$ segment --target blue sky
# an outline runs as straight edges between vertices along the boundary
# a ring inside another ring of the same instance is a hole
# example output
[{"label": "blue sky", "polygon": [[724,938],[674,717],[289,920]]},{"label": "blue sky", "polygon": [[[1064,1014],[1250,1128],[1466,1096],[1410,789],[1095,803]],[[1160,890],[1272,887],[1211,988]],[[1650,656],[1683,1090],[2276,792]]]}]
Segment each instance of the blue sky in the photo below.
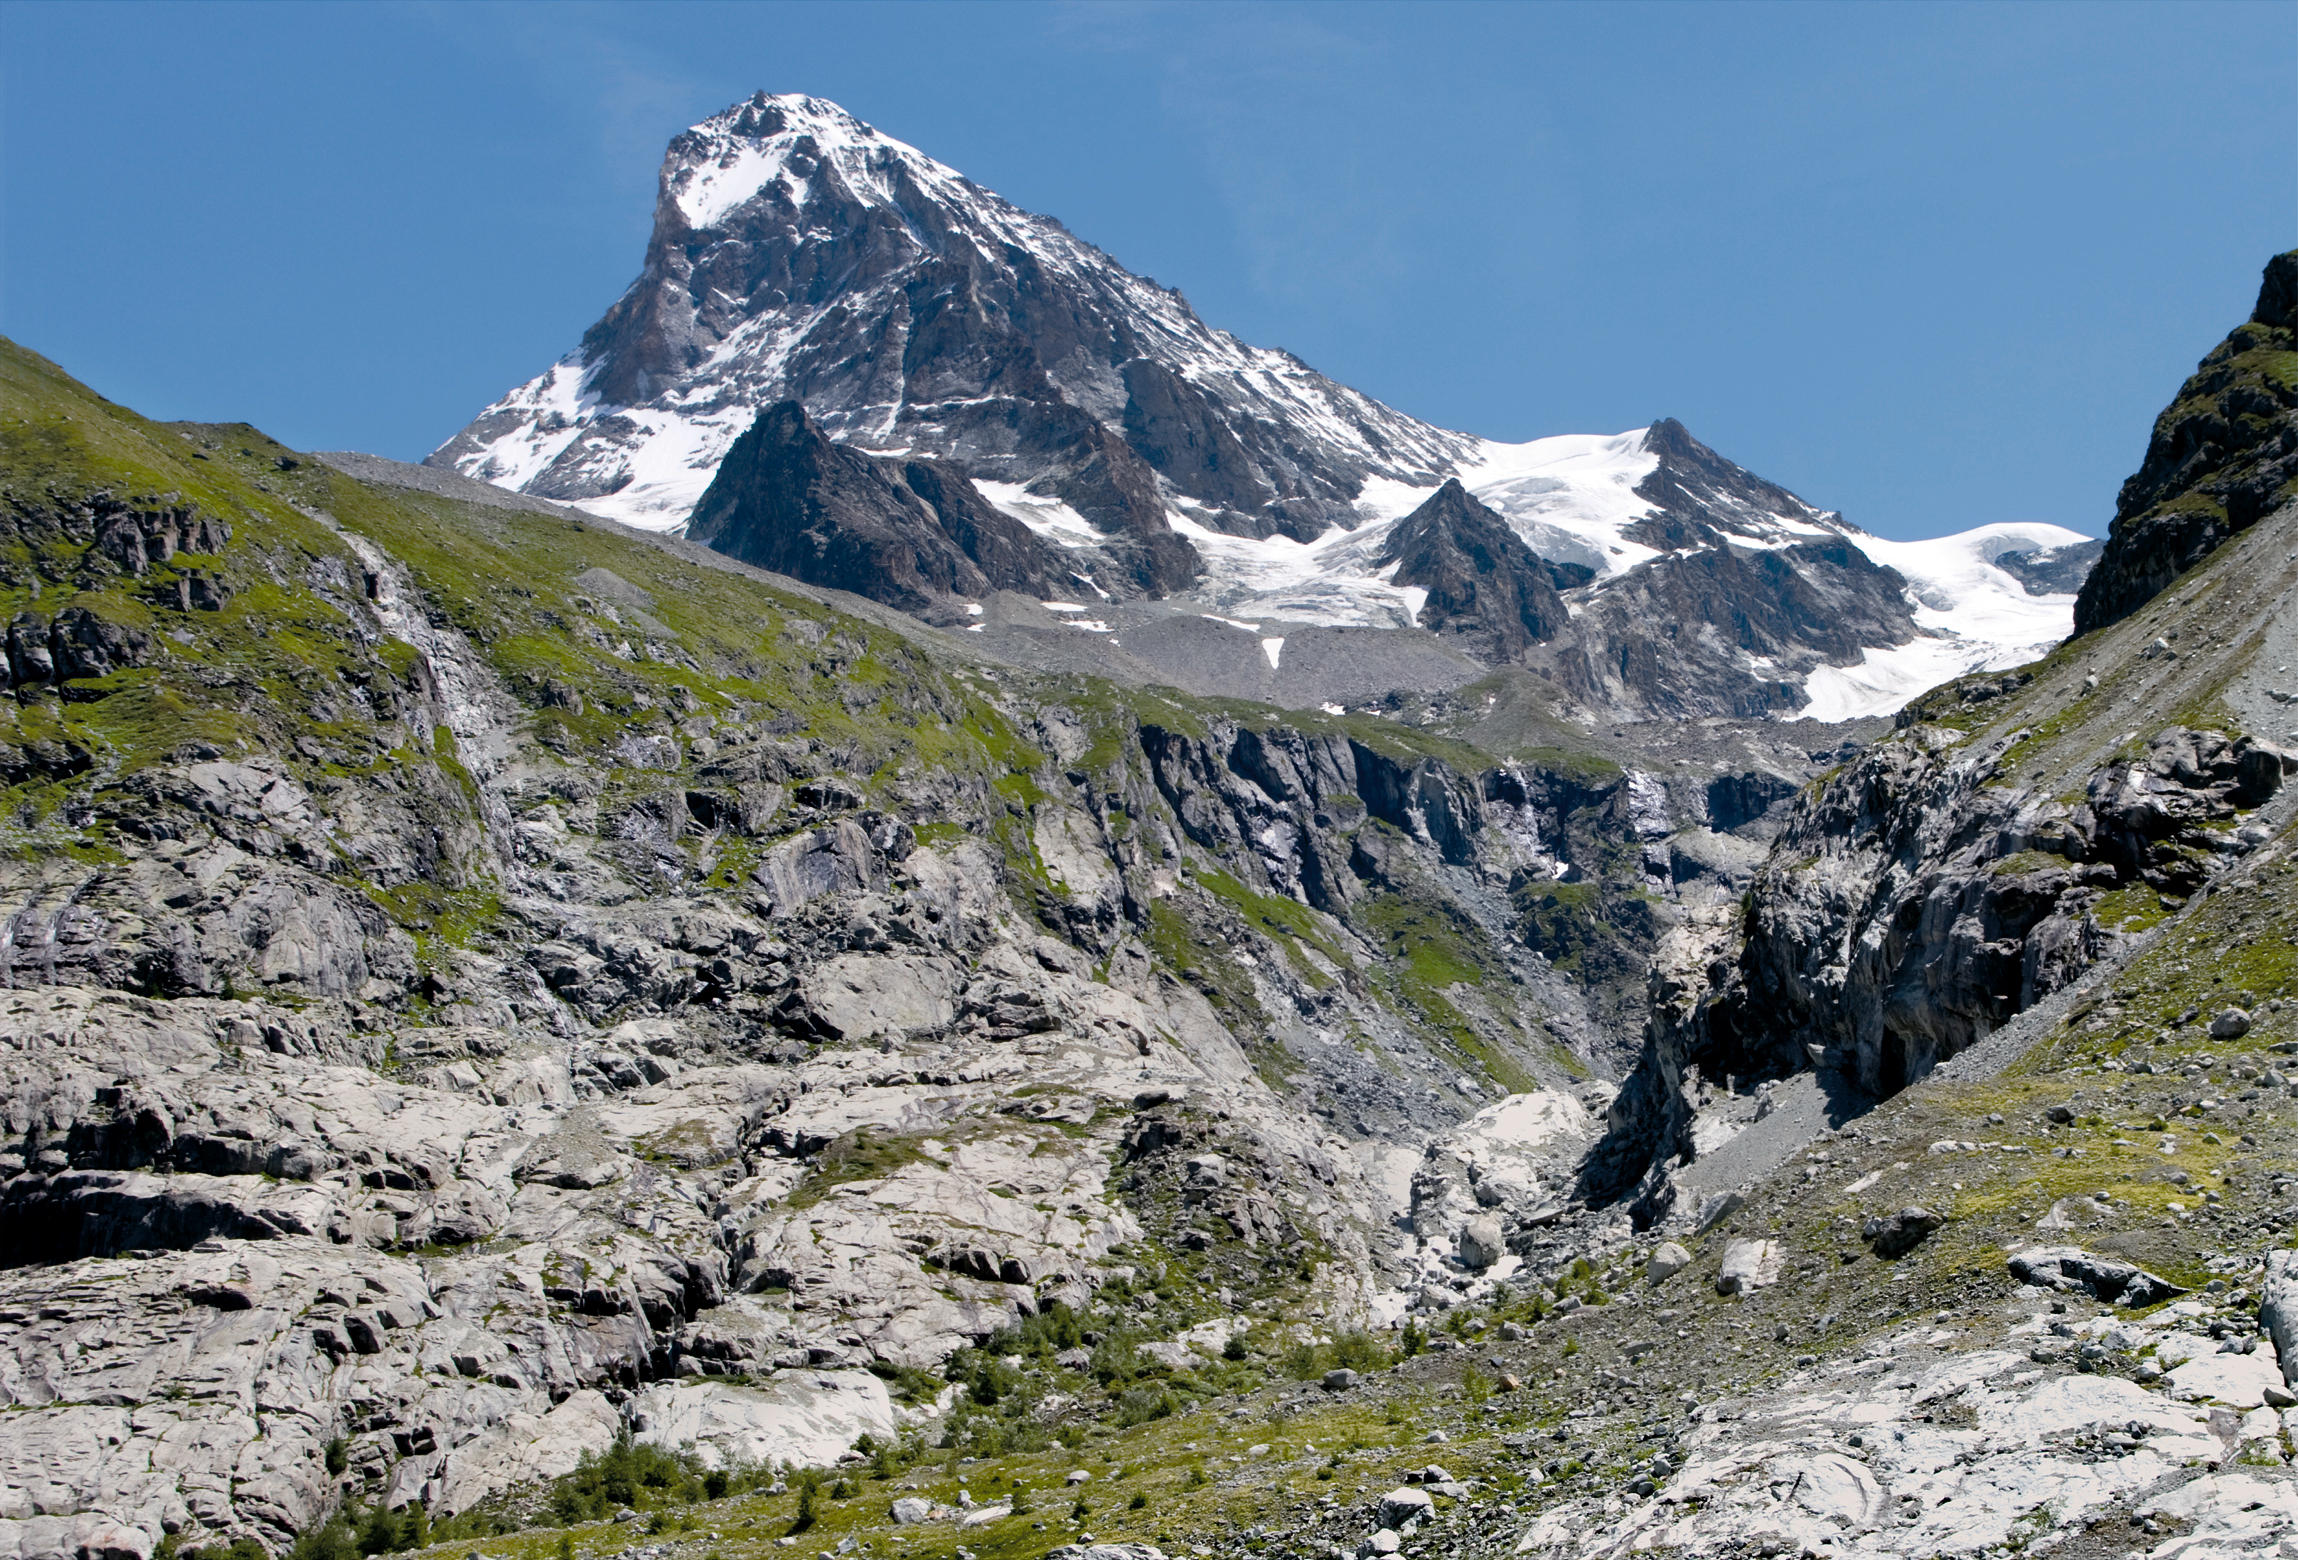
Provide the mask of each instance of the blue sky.
[{"label": "blue sky", "polygon": [[568,348],[637,272],[665,141],[755,88],[823,94],[1186,293],[1204,317],[1428,419],[1500,438],[1623,429],[1671,414],[1730,457],[1887,536],[1925,535],[1995,520],[2044,520],[2098,532],[2179,379],[2249,309],[2266,255],[2298,242],[2298,4],[1377,6],[53,5],[0,5],[0,329],[148,414],[253,421],[292,445],[417,457]]}]

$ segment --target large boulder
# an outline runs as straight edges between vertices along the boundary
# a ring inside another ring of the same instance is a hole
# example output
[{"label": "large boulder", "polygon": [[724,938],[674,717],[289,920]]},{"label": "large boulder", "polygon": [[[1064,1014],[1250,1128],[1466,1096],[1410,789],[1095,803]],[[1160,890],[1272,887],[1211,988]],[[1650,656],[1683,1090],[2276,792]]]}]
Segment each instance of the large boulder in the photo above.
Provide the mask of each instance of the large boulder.
[{"label": "large boulder", "polygon": [[1408,1523],[1423,1522],[1434,1516],[1434,1499],[1425,1490],[1399,1486],[1379,1498],[1378,1516],[1383,1527],[1401,1532]]},{"label": "large boulder", "polygon": [[2099,1300],[2134,1307],[2151,1305],[2179,1296],[2187,1291],[2133,1265],[2098,1256],[2077,1247],[2038,1247],[2014,1253],[2007,1262],[2012,1275],[2024,1282],[2064,1292],[2086,1291]]},{"label": "large boulder", "polygon": [[1659,1285],[1691,1265],[1692,1258],[1687,1249],[1678,1243],[1671,1241],[1662,1243],[1652,1254],[1646,1266],[1646,1277],[1652,1285]]},{"label": "large boulder", "polygon": [[2268,1253],[2260,1310],[2260,1323],[2274,1343],[2287,1385],[2298,1386],[2298,1251],[2277,1250]]},{"label": "large boulder", "polygon": [[1911,1251],[1945,1223],[1942,1216],[1919,1206],[1909,1206],[1892,1215],[1868,1219],[1862,1227],[1862,1237],[1880,1258],[1893,1259]]},{"label": "large boulder", "polygon": [[1728,1296],[1744,1295],[1777,1282],[1783,1255],[1779,1242],[1769,1240],[1736,1240],[1727,1247],[1716,1282],[1717,1293]]},{"label": "large boulder", "polygon": [[1492,1267],[1506,1255],[1506,1247],[1500,1224],[1489,1216],[1469,1219],[1460,1230],[1457,1243],[1460,1262],[1471,1270],[1481,1271]]}]

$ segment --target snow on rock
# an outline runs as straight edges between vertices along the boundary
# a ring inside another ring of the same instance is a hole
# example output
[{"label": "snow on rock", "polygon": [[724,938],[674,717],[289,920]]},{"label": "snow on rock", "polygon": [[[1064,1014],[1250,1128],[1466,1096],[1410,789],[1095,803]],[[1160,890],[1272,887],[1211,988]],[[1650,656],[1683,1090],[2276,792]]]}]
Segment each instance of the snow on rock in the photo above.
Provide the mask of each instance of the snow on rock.
[{"label": "snow on rock", "polygon": [[[865,450],[957,458],[993,505],[1077,557],[1080,580],[1104,601],[1116,580],[1106,503],[1070,481],[1075,432],[1026,435],[1020,425],[1072,430],[1081,416],[1138,448],[1133,490],[1203,563],[1186,596],[1232,621],[1414,628],[1427,596],[1379,562],[1389,529],[1452,477],[1503,517],[1540,558],[1593,571],[1565,603],[1577,621],[1591,600],[1668,553],[1654,492],[1697,514],[1701,538],[1679,553],[1717,546],[1760,552],[1840,537],[1904,576],[1918,638],[1869,646],[1856,664],[1742,669],[1759,680],[1800,682],[1809,704],[1793,713],[1829,721],[1881,714],[1954,675],[2029,661],[2072,628],[2072,596],[2037,595],[1992,560],[2006,552],[2047,553],[2084,539],[2051,525],[1991,525],[1924,542],[1886,542],[1743,472],[1720,487],[1679,465],[1688,436],[1675,425],[1504,442],[1433,427],[1324,378],[1287,354],[1250,346],[1200,320],[1180,296],[820,97],[757,94],[677,136],[666,153],[646,270],[576,350],[497,401],[430,459],[466,474],[654,530],[680,528],[728,449],[766,405],[796,397],[830,436]],[[921,288],[939,295],[952,268],[971,277],[981,335],[920,355],[909,335]],[[978,365],[1036,353],[1044,384],[1028,400]],[[1207,438],[1204,471],[1171,452]],[[1274,632],[1260,646],[1273,670],[1282,646]],[[1068,322],[1056,337],[1042,335],[1049,312]]]},{"label": "snow on rock", "polygon": [[[557,490],[621,522],[659,530],[680,527],[727,449],[764,406],[794,395],[838,438],[884,452],[958,453],[951,414],[992,401],[1012,405],[1008,383],[978,374],[963,342],[945,360],[910,362],[904,350],[914,289],[943,289],[951,266],[974,273],[985,308],[1010,293],[1027,346],[1044,348],[1052,395],[1121,433],[1135,361],[1157,365],[1141,392],[1162,405],[1179,386],[1200,392],[1234,436],[1224,455],[1264,483],[1292,461],[1312,469],[1301,489],[1370,470],[1401,478],[1449,469],[1476,441],[1406,417],[1318,374],[1289,354],[1250,346],[1200,320],[1180,294],[1129,272],[1052,219],[1021,210],[962,174],[818,97],[758,93],[674,137],[663,161],[648,268],[579,349],[486,409],[432,461],[525,491]],[[1030,308],[1066,309],[1062,341],[1036,342]],[[810,275],[813,266],[839,266],[836,277]]]},{"label": "snow on rock", "polygon": [[1893,712],[1924,690],[1971,672],[2006,668],[2039,658],[2072,632],[2073,594],[2035,595],[1993,560],[2006,552],[2054,549],[2084,542],[2080,533],[2043,524],[1996,524],[1924,541],[1894,542],[1852,531],[1852,540],[1877,564],[1896,569],[1905,577],[1921,637],[1901,646],[1870,648],[1856,666],[1820,668],[1805,680],[1810,705],[1798,713],[1819,720],[1844,720]]}]

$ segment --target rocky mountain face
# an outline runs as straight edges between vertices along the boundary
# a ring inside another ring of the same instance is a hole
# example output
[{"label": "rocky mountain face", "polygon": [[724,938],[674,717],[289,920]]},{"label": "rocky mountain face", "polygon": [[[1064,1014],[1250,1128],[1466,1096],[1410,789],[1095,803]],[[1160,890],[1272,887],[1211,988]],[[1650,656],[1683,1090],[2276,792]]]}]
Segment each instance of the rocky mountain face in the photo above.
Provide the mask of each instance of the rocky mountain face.
[{"label": "rocky mountain face", "polygon": [[[241,425],[154,425],[0,343],[0,581],[9,627],[0,727],[0,1404],[0,1551],[26,1560],[381,1553],[648,1560],[889,1551],[1154,1560],[1165,1554],[1757,1554],[2252,1553],[2298,1529],[2293,1439],[2298,1123],[2298,785],[2298,503],[2281,501],[2193,562],[2148,557],[2134,524],[2107,551],[2127,577],[2170,579],[2132,612],[2019,669],[1956,677],[1861,733],[1717,716],[1590,730],[1557,721],[1560,650],[1626,678],[1605,603],[1715,595],[1635,686],[1713,710],[1693,667],[1904,649],[1926,637],[1924,581],[1670,427],[1445,486],[1367,536],[1353,570],[1512,665],[1358,710],[1289,710],[1101,677],[1043,647],[1143,639],[1132,620],[944,633],[919,615],[1003,579],[1049,590],[1053,541],[971,459],[869,453],[805,395],[741,408],[703,540],[649,536],[434,468],[298,454]],[[1029,222],[893,149],[763,100],[677,153],[660,274],[740,280],[723,224],[807,211],[848,221],[757,273],[795,296],[831,250],[901,281],[907,332],[932,334],[929,194]],[[687,282],[626,300],[597,354],[632,398],[740,336]],[[1252,533],[1318,496],[1263,432],[1236,440],[1272,498],[1192,534],[1210,571],[1302,543]],[[1139,370],[1140,439],[1210,492],[1237,458]],[[1532,545],[1574,481],[1618,488],[1599,562]],[[636,416],[566,428],[569,484],[646,448]],[[994,299],[1023,263],[981,252],[964,285]],[[1272,671],[1308,646],[1226,623]],[[897,580],[919,611],[827,587]]]},{"label": "rocky mountain face", "polygon": [[1047,596],[1076,585],[1060,556],[1024,526],[988,503],[961,470],[945,463],[872,457],[836,444],[819,432],[798,402],[770,406],[732,447],[687,527],[690,538],[749,564],[817,584],[852,591],[922,615],[951,600],[1006,589]]},{"label": "rocky mountain face", "polygon": [[1394,584],[1423,590],[1426,599],[1417,616],[1420,627],[1469,638],[1485,658],[1499,665],[1519,661],[1531,645],[1553,639],[1571,623],[1557,583],[1584,584],[1591,573],[1583,567],[1551,564],[1532,553],[1496,513],[1472,499],[1455,479],[1389,529],[1381,558]]},{"label": "rocky mountain face", "polygon": [[2103,556],[2083,586],[2076,608],[2076,631],[2082,633],[2121,621],[2225,542],[2289,501],[2298,472],[2298,375],[2292,367],[2298,344],[2298,250],[2269,261],[2253,315],[2205,358],[2156,422],[2143,464],[2121,489]]},{"label": "rocky mountain face", "polygon": [[[1178,295],[820,99],[760,94],[685,132],[668,148],[642,274],[566,358],[506,396],[430,457],[431,464],[630,523],[720,539],[740,558],[942,620],[1000,594],[1100,606],[1169,599],[1297,641],[1310,629],[1429,629],[1437,642],[1329,652],[1287,680],[1298,703],[1351,703],[1390,669],[1472,656],[1471,672],[1524,663],[1548,671],[1559,712],[1581,721],[1806,713],[1830,720],[1886,712],[1947,675],[2026,660],[2065,632],[2065,597],[2081,580],[2082,538],[2048,527],[1992,528],[1927,551],[1886,544],[1722,458],[1670,419],[1621,436],[1501,444],[1430,426],[1204,324]],[[1256,683],[1260,645],[1130,632],[1160,619],[1140,607],[1119,619],[1102,669],[1218,695]],[[942,501],[857,477],[828,499],[821,444],[934,469],[929,486],[972,485],[956,509],[984,552],[920,515]],[[2023,573],[1968,564],[1971,547],[2038,560]],[[781,438],[788,403],[803,408],[811,433]]]},{"label": "rocky mountain face", "polygon": [[[1105,531],[1143,541],[1168,535],[1165,493],[1188,502],[1207,525],[1244,534],[1313,536],[1343,517],[1367,476],[1423,481],[1471,442],[1401,416],[1277,353],[1248,347],[1202,323],[1178,294],[1131,274],[1048,218],[1030,215],[821,99],[759,94],[677,137],[667,155],[643,273],[568,358],[485,413],[432,459],[468,473],[646,525],[681,523],[723,455],[764,405],[796,398],[842,443],[950,456],[980,478],[1031,486],[1059,497]],[[1167,543],[1178,577],[1186,578],[1187,548]]]}]

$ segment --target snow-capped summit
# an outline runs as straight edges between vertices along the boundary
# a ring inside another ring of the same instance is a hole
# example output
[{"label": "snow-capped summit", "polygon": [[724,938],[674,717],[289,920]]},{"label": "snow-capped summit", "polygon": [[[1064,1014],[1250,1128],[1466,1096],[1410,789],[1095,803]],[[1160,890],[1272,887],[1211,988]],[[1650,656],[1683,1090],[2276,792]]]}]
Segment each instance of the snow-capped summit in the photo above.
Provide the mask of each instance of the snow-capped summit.
[{"label": "snow-capped summit", "polygon": [[[894,603],[963,616],[967,591],[1039,591],[1064,578],[1094,600],[1181,596],[1226,619],[1431,630],[1467,655],[1534,665],[1584,710],[1614,714],[1863,714],[1888,710],[1944,675],[2026,659],[2066,631],[2084,539],[2043,526],[1887,544],[1722,458],[1668,419],[1626,433],[1499,443],[1425,424],[1201,321],[1181,296],[821,98],[760,93],[681,133],[668,147],[643,271],[573,351],[482,413],[430,462],[650,529],[678,529],[702,511],[725,545]],[[722,474],[730,450],[771,413],[776,422]]]},{"label": "snow-capped summit", "polygon": [[1167,499],[1186,499],[1218,531],[1312,536],[1343,520],[1367,478],[1433,484],[1476,443],[1402,415],[1319,375],[1288,354],[1251,347],[1201,321],[1180,295],[1134,275],[1051,219],[1028,213],[820,98],[759,94],[676,137],[663,164],[654,231],[642,274],[571,354],[497,403],[431,458],[434,463],[653,529],[682,525],[727,450],[763,406],[796,398],[832,437],[867,450],[956,456],[976,475],[1060,498],[1105,532],[1134,539],[1140,584],[1166,589],[1188,578],[1194,561],[1166,525]]}]

